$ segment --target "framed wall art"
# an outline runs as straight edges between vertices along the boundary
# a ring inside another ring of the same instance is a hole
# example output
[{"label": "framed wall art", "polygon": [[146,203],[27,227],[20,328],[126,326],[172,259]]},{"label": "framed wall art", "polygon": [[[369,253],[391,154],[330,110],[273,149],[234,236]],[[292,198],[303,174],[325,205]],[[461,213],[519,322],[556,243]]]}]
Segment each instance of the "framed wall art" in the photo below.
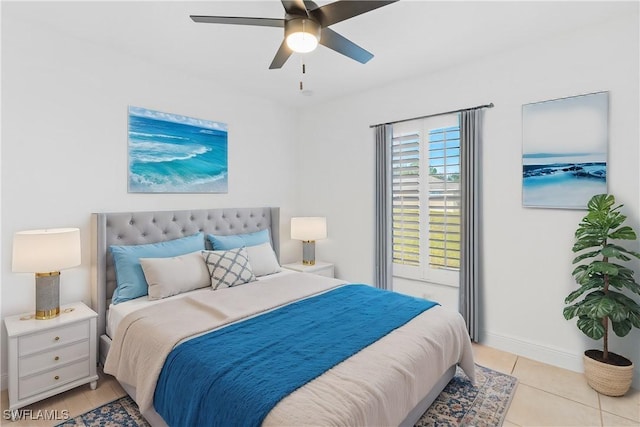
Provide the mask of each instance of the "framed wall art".
[{"label": "framed wall art", "polygon": [[529,207],[577,209],[586,209],[587,202],[593,195],[607,193],[608,101],[608,91],[589,94],[522,105],[523,145],[522,168],[523,178],[522,191],[523,207]]},{"label": "framed wall art", "polygon": [[156,111],[140,107],[128,106],[128,191],[132,193],[228,193],[228,135],[227,125],[223,123]]}]

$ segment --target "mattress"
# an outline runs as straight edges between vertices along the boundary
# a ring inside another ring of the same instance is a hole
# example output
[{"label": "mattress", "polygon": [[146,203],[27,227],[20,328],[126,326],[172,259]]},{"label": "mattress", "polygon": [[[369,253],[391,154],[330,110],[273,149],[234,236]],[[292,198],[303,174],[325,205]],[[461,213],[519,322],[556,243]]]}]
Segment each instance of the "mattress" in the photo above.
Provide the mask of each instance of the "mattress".
[{"label": "mattress", "polygon": [[[196,296],[200,293],[211,292],[211,287],[206,287],[186,293],[176,295],[168,298],[156,300],[149,300],[148,296],[144,296],[117,304],[110,304],[107,312],[106,333],[112,340],[119,324],[127,315],[144,308],[158,304],[169,300],[182,298],[186,296]],[[260,281],[269,281],[287,275],[296,273],[290,270],[283,269],[281,272],[256,278]]]}]

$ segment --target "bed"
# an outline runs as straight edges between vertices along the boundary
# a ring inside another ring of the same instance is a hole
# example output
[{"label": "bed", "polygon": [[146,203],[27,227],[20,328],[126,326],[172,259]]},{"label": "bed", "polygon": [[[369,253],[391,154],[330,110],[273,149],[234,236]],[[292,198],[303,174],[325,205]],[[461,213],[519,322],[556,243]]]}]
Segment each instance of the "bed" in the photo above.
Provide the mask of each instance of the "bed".
[{"label": "bed", "polygon": [[[193,343],[210,334],[208,330],[228,332],[234,327],[241,327],[284,309],[291,309],[298,304],[310,304],[352,289],[357,286],[335,279],[288,271],[266,275],[248,284],[213,292],[208,287],[152,301],[142,297],[111,306],[116,288],[116,277],[113,257],[109,250],[110,245],[133,246],[172,241],[199,233],[229,236],[252,234],[268,230],[270,247],[279,259],[280,216],[278,207],[168,211],[99,213],[92,215],[92,269],[92,306],[98,312],[99,358],[107,373],[113,373],[126,391],[139,405],[143,416],[154,426],[168,425],[154,406],[154,391],[157,383],[163,384],[165,372],[164,361],[185,343]],[[263,419],[262,425],[338,424],[343,425],[414,425],[454,375],[457,364],[461,366],[470,378],[475,379],[471,344],[460,314],[436,305],[421,312],[401,326],[353,354],[281,399]],[[134,349],[131,343],[146,339],[150,341]],[[185,312],[189,312],[189,321],[183,321]],[[208,304],[201,315],[198,307]],[[207,249],[213,249],[206,238]]]}]

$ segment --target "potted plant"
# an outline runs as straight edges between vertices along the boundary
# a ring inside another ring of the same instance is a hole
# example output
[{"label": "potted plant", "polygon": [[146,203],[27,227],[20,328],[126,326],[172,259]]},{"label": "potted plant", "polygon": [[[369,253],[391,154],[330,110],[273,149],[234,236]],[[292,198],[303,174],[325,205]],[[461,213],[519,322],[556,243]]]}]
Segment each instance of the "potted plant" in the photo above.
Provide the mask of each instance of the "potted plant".
[{"label": "potted plant", "polygon": [[595,340],[603,339],[603,350],[588,350],[584,353],[585,375],[590,386],[598,392],[611,396],[620,396],[626,393],[630,386],[633,378],[633,363],[626,358],[609,351],[608,342],[610,327],[616,335],[622,337],[627,335],[633,327],[640,328],[640,304],[620,291],[625,290],[640,295],[640,286],[635,282],[633,270],[618,263],[629,261],[634,257],[640,259],[640,254],[616,244],[616,240],[637,240],[637,235],[631,227],[623,225],[627,217],[620,212],[622,205],[614,206],[616,202],[613,195],[601,194],[592,197],[587,205],[588,213],[581,221],[575,233],[576,242],[573,247],[573,253],[581,253],[575,257],[572,264],[579,264],[571,273],[580,287],[565,298],[564,318],[568,320],[577,317],[577,327],[589,337]]}]

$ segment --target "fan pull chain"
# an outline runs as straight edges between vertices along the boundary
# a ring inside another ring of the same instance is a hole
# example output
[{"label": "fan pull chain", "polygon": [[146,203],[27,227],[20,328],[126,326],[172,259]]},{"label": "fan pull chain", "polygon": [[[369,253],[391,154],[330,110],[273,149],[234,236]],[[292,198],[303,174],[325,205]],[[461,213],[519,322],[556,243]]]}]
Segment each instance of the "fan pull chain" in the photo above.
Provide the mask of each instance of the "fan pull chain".
[{"label": "fan pull chain", "polygon": [[[303,75],[306,74],[306,65],[303,61],[302,63],[302,73]],[[301,80],[300,79],[299,86],[299,90],[302,92],[304,89],[303,81]]]}]

